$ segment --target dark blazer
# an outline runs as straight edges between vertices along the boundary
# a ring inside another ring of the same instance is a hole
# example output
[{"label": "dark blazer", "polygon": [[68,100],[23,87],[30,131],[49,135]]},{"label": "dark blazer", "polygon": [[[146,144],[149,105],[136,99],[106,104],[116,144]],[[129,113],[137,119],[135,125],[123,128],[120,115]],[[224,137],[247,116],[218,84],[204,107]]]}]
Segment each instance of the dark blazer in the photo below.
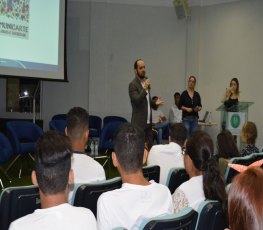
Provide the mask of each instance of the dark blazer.
[{"label": "dark blazer", "polygon": [[[135,77],[131,83],[130,81],[129,88],[129,94],[131,102],[132,108],[132,114],[131,123],[136,125],[144,129],[146,128],[148,112],[148,104],[146,96],[147,94],[146,90],[142,87],[140,80],[136,77]],[[148,90],[149,94],[150,101],[150,105],[151,105],[151,101],[150,90]]]}]

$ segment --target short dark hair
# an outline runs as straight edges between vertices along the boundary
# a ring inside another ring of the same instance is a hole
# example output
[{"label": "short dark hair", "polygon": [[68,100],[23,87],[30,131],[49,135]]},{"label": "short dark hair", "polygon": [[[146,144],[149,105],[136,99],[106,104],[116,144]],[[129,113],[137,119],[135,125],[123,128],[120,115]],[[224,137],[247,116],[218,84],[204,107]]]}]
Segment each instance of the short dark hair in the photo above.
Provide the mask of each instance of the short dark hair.
[{"label": "short dark hair", "polygon": [[250,167],[246,171],[239,174],[233,179],[228,196],[229,222],[230,229],[236,230],[243,229],[257,230],[262,228],[263,224],[263,217],[262,219],[263,211],[262,207],[263,203],[263,192],[262,194],[263,186],[263,172],[262,168],[258,167]]},{"label": "short dark hair", "polygon": [[202,131],[196,131],[191,134],[187,140],[186,145],[186,153],[191,159],[195,168],[203,174],[203,188],[206,199],[217,200],[221,202],[224,208],[226,208],[226,204],[227,198],[224,181],[220,174],[218,163],[214,155],[214,151],[213,142],[210,136],[206,132]]},{"label": "short dark hair", "polygon": [[240,156],[238,149],[233,136],[231,132],[228,130],[226,129],[222,131],[217,135],[217,140],[218,156],[226,159],[230,159],[231,158]]},{"label": "short dark hair", "polygon": [[153,96],[152,98],[152,102],[151,105],[152,109],[157,110],[159,106],[156,104],[156,102],[158,99],[158,97],[157,96]]},{"label": "short dark hair", "polygon": [[35,167],[36,175],[39,187],[41,191],[45,194],[56,194],[65,191],[68,184],[69,173],[71,166],[71,159],[72,151],[70,142],[68,138],[63,134],[57,131],[48,131],[38,140],[36,145],[35,162]]},{"label": "short dark hair", "polygon": [[134,63],[134,69],[137,69],[138,67],[138,61],[142,61],[142,59],[137,59]]},{"label": "short dark hair", "polygon": [[173,97],[180,96],[180,93],[179,92],[175,92],[174,95],[175,96]]},{"label": "short dark hair", "polygon": [[72,107],[67,114],[67,130],[69,138],[75,140],[75,139],[79,139],[85,130],[87,130],[89,125],[89,117],[88,112],[84,109],[80,107]]},{"label": "short dark hair", "polygon": [[174,123],[170,125],[169,130],[171,141],[176,143],[182,147],[183,146],[185,141],[187,138],[187,130],[183,124],[184,123]]},{"label": "short dark hair", "polygon": [[116,154],[116,156],[123,170],[127,173],[133,173],[137,172],[142,169],[143,164],[144,146],[144,133],[142,129],[130,123],[123,123],[117,130],[114,136],[113,140],[114,146],[114,150]]}]

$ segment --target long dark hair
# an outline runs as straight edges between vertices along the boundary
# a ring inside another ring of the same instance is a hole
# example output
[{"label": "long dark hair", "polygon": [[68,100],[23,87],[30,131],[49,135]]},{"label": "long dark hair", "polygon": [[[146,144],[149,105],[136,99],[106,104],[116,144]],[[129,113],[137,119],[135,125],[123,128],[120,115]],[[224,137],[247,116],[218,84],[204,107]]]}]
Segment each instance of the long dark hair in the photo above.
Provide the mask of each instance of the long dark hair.
[{"label": "long dark hair", "polygon": [[239,87],[239,82],[237,78],[232,78],[230,82],[230,87],[233,80],[235,82],[237,86],[237,89],[236,92],[238,96],[240,94]]},{"label": "long dark hair", "polygon": [[238,149],[233,136],[229,130],[224,130],[218,134],[217,137],[218,156],[226,159],[230,159],[231,158],[240,156]]},{"label": "long dark hair", "polygon": [[214,155],[213,142],[211,138],[206,132],[202,131],[196,131],[191,134],[186,144],[186,154],[188,154],[192,161],[196,169],[203,174],[203,188],[206,199],[217,200],[221,202],[224,208],[226,208],[227,197],[225,188],[225,184],[218,167],[218,163]]}]

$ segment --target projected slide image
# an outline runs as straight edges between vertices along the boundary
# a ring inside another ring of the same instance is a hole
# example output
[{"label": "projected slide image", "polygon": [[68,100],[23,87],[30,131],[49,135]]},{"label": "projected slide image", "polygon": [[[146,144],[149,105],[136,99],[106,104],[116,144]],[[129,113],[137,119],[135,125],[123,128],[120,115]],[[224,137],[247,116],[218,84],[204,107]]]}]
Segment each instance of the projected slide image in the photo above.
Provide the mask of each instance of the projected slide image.
[{"label": "projected slide image", "polygon": [[53,79],[64,79],[65,37],[65,17],[66,9],[65,0],[0,0],[0,75],[7,76],[22,76]]},{"label": "projected slide image", "polygon": [[15,37],[28,38],[29,16],[29,10],[30,12],[29,6],[30,0],[1,0],[0,3],[0,15],[1,19],[0,24],[0,34],[6,35],[8,36]]},{"label": "projected slide image", "polygon": [[38,70],[54,72],[58,71],[58,66],[54,65],[50,65],[38,63],[28,62],[16,60],[12,60],[4,59],[0,58],[0,67],[5,67],[21,69],[25,69]]}]

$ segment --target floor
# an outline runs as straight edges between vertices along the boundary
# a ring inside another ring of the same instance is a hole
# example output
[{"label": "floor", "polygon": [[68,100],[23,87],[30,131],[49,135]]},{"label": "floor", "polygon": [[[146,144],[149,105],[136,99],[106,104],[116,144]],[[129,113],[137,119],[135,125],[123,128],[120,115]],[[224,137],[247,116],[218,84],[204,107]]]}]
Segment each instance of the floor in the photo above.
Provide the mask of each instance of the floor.
[{"label": "floor", "polygon": [[[32,185],[31,178],[31,173],[34,168],[34,164],[33,160],[28,156],[30,155],[23,155],[25,156],[19,158],[13,166],[9,169],[7,173],[11,180],[11,183],[8,179],[4,174],[2,170],[0,170],[0,178],[2,181],[4,187],[12,187],[19,186]],[[111,159],[109,159],[110,161],[105,164],[104,167],[107,179],[113,178],[114,177],[119,176],[119,174],[117,170],[112,164]],[[11,163],[14,159],[15,157],[11,159],[11,160],[4,164],[0,165],[1,168],[5,170]],[[105,162],[105,158],[99,158],[95,157],[96,160],[103,165]],[[20,168],[22,168],[21,175],[22,176],[19,176],[20,172]],[[0,185],[0,192],[1,190],[1,183]]]}]

